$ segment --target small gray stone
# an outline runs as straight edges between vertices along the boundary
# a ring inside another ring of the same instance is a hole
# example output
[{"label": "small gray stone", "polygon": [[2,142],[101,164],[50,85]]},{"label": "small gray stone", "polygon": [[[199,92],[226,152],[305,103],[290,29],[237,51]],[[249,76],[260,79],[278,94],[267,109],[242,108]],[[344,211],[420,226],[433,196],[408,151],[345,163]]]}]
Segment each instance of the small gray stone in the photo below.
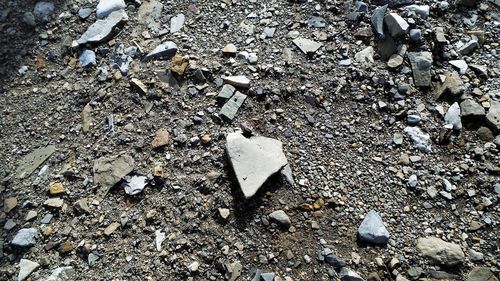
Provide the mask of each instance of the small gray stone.
[{"label": "small gray stone", "polygon": [[377,7],[373,12],[371,19],[371,23],[377,37],[384,37],[383,25],[385,12],[386,12],[388,5],[384,5],[384,6]]},{"label": "small gray stone", "polygon": [[404,35],[405,35],[409,27],[409,25],[402,17],[395,13],[390,13],[384,17],[384,22],[386,26],[389,31],[390,35],[394,38]]},{"label": "small gray stone", "polygon": [[479,47],[479,43],[476,40],[472,39],[466,43],[461,47],[458,50],[459,53],[463,55],[470,55],[475,49]]},{"label": "small gray stone", "polygon": [[84,50],[83,50],[79,57],[79,62],[82,67],[87,67],[91,65],[96,65],[96,57],[95,52],[91,50],[86,49]]},{"label": "small gray stone", "polygon": [[112,33],[114,28],[124,21],[128,19],[127,15],[121,10],[115,11],[110,14],[104,19],[99,19],[87,29],[83,35],[77,40],[72,42],[72,47],[76,47],[90,43],[98,43],[110,37]]},{"label": "small gray stone", "polygon": [[461,75],[465,74],[468,67],[467,63],[463,60],[450,60],[449,62],[452,66],[458,70]]},{"label": "small gray stone", "polygon": [[421,253],[425,257],[429,258],[431,261],[440,265],[451,266],[455,266],[464,262],[465,256],[462,250],[459,245],[453,243],[445,242],[439,238],[433,237],[428,238],[422,238],[418,239],[417,244],[417,248]]},{"label": "small gray stone", "polygon": [[370,243],[375,244],[387,244],[390,237],[390,235],[385,226],[379,214],[376,211],[372,210],[368,212],[358,228],[358,235],[361,241]]},{"label": "small gray stone", "polygon": [[471,99],[466,99],[460,103],[461,115],[464,118],[481,118],[485,116],[485,111],[483,107],[473,100]]},{"label": "small gray stone", "polygon": [[49,213],[50,214],[46,214],[40,222],[40,223],[45,224],[49,224],[53,217],[53,215]]},{"label": "small gray stone", "polygon": [[452,124],[454,130],[460,130],[462,129],[461,114],[459,103],[455,102],[450,107],[444,117],[446,124]]},{"label": "small gray stone", "polygon": [[96,160],[95,161],[93,167],[94,179],[95,183],[101,186],[98,196],[101,200],[105,196],[111,187],[112,187],[128,174],[135,168],[135,164],[134,159],[129,155],[125,154],[121,155],[109,157],[102,157]]},{"label": "small gray stone", "polygon": [[430,12],[430,7],[427,5],[410,5],[402,8],[404,10],[413,12],[418,15],[423,19],[425,19],[429,16]]},{"label": "small gray stone", "polygon": [[167,41],[157,46],[154,50],[149,53],[144,57],[143,61],[146,62],[150,61],[154,59],[167,59],[167,60],[173,57],[177,52],[177,46],[174,42],[170,41]]},{"label": "small gray stone", "polygon": [[316,42],[312,40],[300,37],[295,39],[294,38],[293,43],[305,54],[310,54],[314,53],[320,48],[324,45],[323,44]]},{"label": "small gray stone", "polygon": [[170,32],[173,33],[179,32],[182,28],[184,24],[185,20],[185,18],[184,14],[180,13],[182,14],[177,14],[177,15],[172,17],[170,21]]},{"label": "small gray stone", "polygon": [[223,81],[227,84],[229,84],[233,86],[238,88],[242,88],[246,89],[249,88],[250,84],[250,81],[246,76],[242,75],[238,75],[236,76],[230,76],[222,77]]},{"label": "small gray stone", "polygon": [[56,151],[56,147],[53,145],[48,145],[50,146],[40,148],[35,150],[24,157],[20,162],[18,167],[16,171],[16,178],[22,179],[28,176],[52,155]]},{"label": "small gray stone", "polygon": [[286,213],[282,210],[278,210],[273,212],[269,215],[269,217],[270,219],[275,221],[279,223],[282,226],[288,228],[291,226],[291,222],[290,219]]},{"label": "small gray stone", "polygon": [[486,115],[486,121],[487,123],[495,133],[500,133],[500,101],[496,101],[492,100],[491,102],[490,100],[490,107],[487,114]]},{"label": "small gray stone", "polygon": [[409,52],[408,55],[412,68],[413,72],[413,78],[415,86],[420,87],[427,87],[431,86],[431,69],[433,61],[432,57],[432,53],[428,52]]},{"label": "small gray stone", "polygon": [[236,91],[234,95],[227,101],[221,109],[219,114],[225,118],[229,120],[233,120],[237,113],[239,109],[243,104],[247,96],[238,91]]},{"label": "small gray stone", "polygon": [[373,57],[375,52],[374,51],[373,47],[370,46],[356,53],[354,57],[355,61],[359,62],[361,65],[362,66],[366,68],[370,67],[374,62],[374,61]]},{"label": "small gray stone", "polygon": [[144,176],[133,176],[131,177],[126,177],[124,182],[123,185],[125,192],[129,195],[135,195],[141,193],[144,189],[147,183],[146,182],[147,178]]},{"label": "small gray stone", "polygon": [[96,11],[96,15],[98,19],[102,19],[106,17],[112,13],[112,12],[121,10],[125,8],[126,8],[126,6],[124,0],[100,0],[97,6]]},{"label": "small gray stone", "polygon": [[28,247],[32,246],[36,244],[36,242],[35,238],[37,234],[37,230],[34,228],[23,228],[18,231],[18,232],[14,237],[11,242],[12,245],[20,247]]},{"label": "small gray stone", "polygon": [[361,277],[355,272],[351,270],[346,267],[343,267],[340,271],[340,280],[343,281],[363,281],[365,280]]},{"label": "small gray stone", "polygon": [[275,278],[275,273],[261,273],[261,275],[260,275],[262,280],[265,281],[273,281]]},{"label": "small gray stone", "polygon": [[84,19],[88,18],[91,14],[92,13],[92,9],[90,8],[81,8],[80,10],[79,8],[78,14],[80,18]]},{"label": "small gray stone", "polygon": [[220,92],[218,93],[217,98],[218,99],[222,101],[226,101],[231,98],[236,90],[234,86],[227,84],[225,84],[222,88]]},{"label": "small gray stone", "polygon": [[411,41],[416,42],[420,42],[422,38],[421,30],[419,29],[411,29],[409,32],[409,36]]},{"label": "small gray stone", "polygon": [[43,21],[48,21],[50,16],[54,11],[55,7],[53,3],[52,2],[48,2],[40,1],[41,2],[37,2],[34,8],[33,13],[35,17]]}]

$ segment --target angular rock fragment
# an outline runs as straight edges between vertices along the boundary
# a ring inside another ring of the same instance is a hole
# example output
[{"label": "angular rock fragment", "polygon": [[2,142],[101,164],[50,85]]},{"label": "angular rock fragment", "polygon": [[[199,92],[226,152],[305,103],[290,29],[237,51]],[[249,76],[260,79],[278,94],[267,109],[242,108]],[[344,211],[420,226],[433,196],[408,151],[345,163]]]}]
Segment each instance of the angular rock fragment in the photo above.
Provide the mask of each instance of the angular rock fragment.
[{"label": "angular rock fragment", "polygon": [[76,47],[90,43],[98,43],[103,41],[107,39],[112,35],[113,29],[124,21],[128,20],[127,14],[123,11],[119,10],[111,13],[104,19],[99,19],[87,29],[85,33],[77,40],[72,42],[72,47]]},{"label": "angular rock fragment", "polygon": [[151,29],[155,31],[159,30],[161,23],[160,19],[164,6],[160,1],[154,0],[149,1],[144,1],[139,8],[138,13],[138,21],[147,25]]},{"label": "angular rock fragment", "polygon": [[46,277],[38,281],[44,280],[42,281],[67,281],[74,280],[76,277],[76,272],[73,267],[69,266],[65,267],[60,267],[53,270],[50,276]]},{"label": "angular rock fragment", "polygon": [[486,267],[474,267],[470,272],[467,277],[466,281],[497,281],[499,280],[491,270],[490,268]]},{"label": "angular rock fragment", "polygon": [[171,71],[175,73],[180,76],[184,75],[185,72],[189,64],[189,60],[188,59],[184,57],[179,55],[175,55],[172,60],[171,65]]},{"label": "angular rock fragment", "polygon": [[470,68],[476,73],[476,75],[483,79],[488,79],[488,69],[486,65],[469,64]]},{"label": "angular rock fragment", "polygon": [[372,210],[368,212],[360,225],[358,229],[358,236],[361,241],[370,243],[375,244],[387,244],[390,237],[390,235],[385,226],[379,214],[376,211]]},{"label": "angular rock fragment", "polygon": [[446,93],[448,93],[453,97],[458,97],[464,93],[465,91],[465,86],[458,73],[454,72],[455,71],[449,72],[448,71],[444,73],[444,77],[445,79],[443,83],[437,87],[436,92],[436,99],[440,99],[443,98]]},{"label": "angular rock fragment", "polygon": [[55,8],[54,4],[50,2],[40,1],[36,3],[36,4],[33,11],[34,16],[39,19],[46,22],[49,20],[50,15],[54,12]]},{"label": "angular rock fragment", "polygon": [[28,176],[44,162],[48,158],[55,152],[56,148],[54,145],[49,145],[49,146],[37,149],[32,152],[24,157],[20,162],[18,167],[16,170],[16,176],[19,180]]},{"label": "angular rock fragment", "polygon": [[147,183],[146,182],[147,178],[144,176],[134,176],[130,177],[126,177],[126,178],[123,184],[124,188],[126,194],[131,195],[135,195],[141,193],[144,189]]},{"label": "angular rock fragment", "polygon": [[427,87],[431,86],[431,69],[433,61],[432,57],[432,53],[428,52],[409,52],[408,55],[412,68],[413,72],[413,78],[415,86],[420,87]]},{"label": "angular rock fragment", "polygon": [[37,234],[37,230],[34,228],[22,228],[24,229],[20,229],[14,237],[11,242],[12,245],[19,247],[28,247],[32,246],[36,244],[36,242],[35,238]]},{"label": "angular rock fragment", "polygon": [[5,199],[4,200],[4,204],[3,208],[5,213],[7,214],[17,206],[18,202],[17,198],[15,197],[9,197]]},{"label": "angular rock fragment", "polygon": [[448,39],[447,41],[445,34],[444,29],[443,27],[436,27],[434,30],[435,38],[436,42],[443,45],[448,43]]},{"label": "angular rock fragment", "polygon": [[29,277],[30,274],[39,268],[40,264],[36,262],[31,261],[26,259],[21,259],[19,263],[19,271],[17,279],[18,281],[22,281]]},{"label": "angular rock fragment", "polygon": [[430,137],[429,135],[424,133],[420,128],[416,127],[407,127],[403,130],[409,137],[412,141],[418,150],[422,151],[423,152],[430,152],[431,148],[431,143]]},{"label": "angular rock fragment", "polygon": [[217,99],[224,102],[231,98],[236,90],[234,86],[227,84],[225,84],[220,91],[217,96]]},{"label": "angular rock fragment", "polygon": [[500,101],[495,101],[493,100],[489,103],[491,104],[487,114],[486,115],[486,122],[491,129],[496,133],[500,133]]},{"label": "angular rock fragment", "polygon": [[387,9],[388,5],[384,5],[384,6],[377,7],[374,11],[371,18],[371,23],[377,37],[382,38],[380,37],[384,37],[384,32],[383,28],[384,16]]},{"label": "angular rock fragment", "polygon": [[91,65],[96,65],[96,56],[94,51],[86,49],[84,50],[83,50],[79,57],[79,62],[82,67],[87,67]]},{"label": "angular rock fragment", "polygon": [[430,237],[428,238],[422,238],[418,239],[417,244],[417,248],[423,256],[429,259],[433,262],[440,265],[451,266],[455,266],[464,262],[465,256],[462,250],[459,245],[452,243],[446,242],[438,238],[434,237]]},{"label": "angular rock fragment", "polygon": [[394,38],[404,35],[405,35],[409,27],[409,25],[402,17],[395,13],[390,13],[384,17],[384,22],[386,26],[389,31],[390,35]]},{"label": "angular rock fragment", "polygon": [[473,100],[471,99],[466,99],[460,103],[461,114],[462,118],[467,119],[476,119],[474,120],[482,119],[486,114],[484,108],[479,104]]},{"label": "angular rock fragment", "polygon": [[60,198],[56,197],[57,198],[50,198],[44,201],[43,205],[50,208],[54,208],[58,209],[62,208],[63,204],[64,204],[64,200]]},{"label": "angular rock fragment", "polygon": [[312,54],[316,52],[317,50],[323,46],[323,44],[321,43],[316,42],[312,40],[300,37],[295,39],[294,38],[293,43],[305,54]]},{"label": "angular rock fragment", "polygon": [[152,149],[156,149],[170,144],[171,140],[170,141],[170,136],[167,130],[162,128],[156,131],[155,136],[151,143],[151,145]]},{"label": "angular rock fragment", "polygon": [[170,31],[171,33],[175,33],[181,30],[183,26],[185,21],[185,17],[184,14],[180,13],[182,14],[177,14],[177,15],[172,17],[170,21]]},{"label": "angular rock fragment", "polygon": [[222,78],[224,82],[238,88],[248,88],[250,85],[250,81],[246,76],[240,75],[238,76],[230,76],[224,77]]},{"label": "angular rock fragment", "polygon": [[124,0],[100,0],[97,6],[96,11],[96,15],[98,19],[102,19],[106,17],[110,14],[115,11],[118,11],[126,8],[126,6]]},{"label": "angular rock fragment", "polygon": [[461,116],[460,115],[461,113],[459,104],[455,101],[450,107],[444,117],[446,124],[452,124],[454,130],[461,130],[462,128]]},{"label": "angular rock fragment", "polygon": [[121,180],[135,168],[135,164],[134,159],[129,155],[125,154],[121,155],[109,157],[102,157],[98,159],[94,162],[93,170],[95,183],[100,185],[101,187],[98,192],[98,196],[101,200],[108,193],[109,189]]},{"label": "angular rock fragment", "polygon": [[343,267],[340,271],[340,280],[343,281],[365,281],[360,275],[346,267]]},{"label": "angular rock fragment", "polygon": [[370,67],[374,62],[373,56],[375,52],[374,51],[373,47],[370,46],[362,50],[355,54],[354,59],[358,62],[364,67]]},{"label": "angular rock fragment", "polygon": [[246,199],[253,196],[259,189],[270,177],[278,172],[288,163],[282,149],[282,143],[275,139],[259,136],[245,138],[241,133],[229,133],[226,138],[226,151],[230,162],[242,192]]},{"label": "angular rock fragment", "polygon": [[475,49],[479,47],[479,42],[478,44],[477,40],[472,39],[466,43],[458,49],[458,52],[463,55],[468,55],[472,54]]},{"label": "angular rock fragment", "polygon": [[148,92],[148,87],[140,80],[136,78],[132,78],[130,81],[130,85],[134,88],[139,90],[141,94],[147,94]]},{"label": "angular rock fragment", "polygon": [[458,70],[461,75],[465,74],[468,67],[467,63],[463,60],[450,60],[449,62],[452,66]]},{"label": "angular rock fragment", "polygon": [[146,62],[150,61],[154,59],[165,59],[167,60],[173,57],[177,52],[177,46],[174,42],[170,41],[167,41],[157,46],[154,50],[149,53],[144,57],[143,61]]},{"label": "angular rock fragment", "polygon": [[221,109],[219,114],[224,117],[230,120],[234,119],[238,110],[243,104],[247,96],[243,94],[238,91],[236,91],[236,93],[225,103]]},{"label": "angular rock fragment", "polygon": [[404,10],[413,12],[418,15],[423,19],[427,19],[430,13],[430,6],[426,5],[410,5],[402,8]]}]

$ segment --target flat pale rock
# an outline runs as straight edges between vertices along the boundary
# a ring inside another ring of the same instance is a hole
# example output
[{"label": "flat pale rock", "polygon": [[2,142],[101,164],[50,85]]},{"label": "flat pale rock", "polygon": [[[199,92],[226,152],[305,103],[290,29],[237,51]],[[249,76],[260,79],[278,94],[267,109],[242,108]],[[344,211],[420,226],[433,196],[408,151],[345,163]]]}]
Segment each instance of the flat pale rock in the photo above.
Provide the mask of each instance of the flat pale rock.
[{"label": "flat pale rock", "polygon": [[102,157],[98,159],[94,162],[93,170],[94,176],[94,182],[100,185],[102,187],[99,191],[98,197],[103,198],[107,193],[111,187],[112,187],[128,174],[133,171],[135,167],[135,163],[133,158],[130,155],[124,154],[116,156],[108,157]]},{"label": "flat pale rock", "polygon": [[106,17],[111,13],[115,11],[121,10],[127,7],[124,0],[100,0],[97,6],[96,11],[96,15],[98,19],[101,19]]},{"label": "flat pale rock", "polygon": [[264,183],[273,175],[280,171],[288,163],[282,149],[282,144],[280,141],[270,138],[258,136],[249,138],[246,138],[239,133],[229,133],[226,138],[226,150],[232,167],[245,198],[249,198],[253,196]]},{"label": "flat pale rock", "polygon": [[37,149],[32,152],[24,157],[20,162],[18,167],[16,171],[16,176],[19,180],[28,176],[42,164],[48,158],[55,152],[56,148],[54,145],[49,145],[49,146]]},{"label": "flat pale rock", "polygon": [[40,264],[36,262],[31,261],[26,259],[21,259],[19,265],[20,269],[18,275],[18,281],[22,281],[26,279],[30,274],[39,268]]},{"label": "flat pale rock", "polygon": [[105,228],[104,233],[106,236],[110,236],[120,225],[119,223],[115,222],[112,223]]},{"label": "flat pale rock", "polygon": [[492,271],[487,267],[474,267],[468,275],[467,279],[465,280],[470,281],[498,281],[498,279]]},{"label": "flat pale rock", "polygon": [[167,41],[159,45],[152,51],[145,56],[143,60],[145,62],[150,61],[154,59],[167,59],[167,60],[171,58],[176,54],[178,49],[176,44],[171,41]]},{"label": "flat pale rock", "polygon": [[16,197],[9,197],[4,200],[4,212],[7,213],[8,213],[16,207],[18,203],[18,201]]},{"label": "flat pale rock", "polygon": [[62,208],[63,204],[64,204],[64,200],[60,198],[49,198],[44,202],[44,206],[51,208]]},{"label": "flat pale rock", "polygon": [[319,43],[309,39],[299,37],[293,40],[293,43],[305,54],[315,53],[317,50],[323,46],[323,44]]},{"label": "flat pale rock", "polygon": [[36,242],[35,238],[37,234],[37,230],[34,228],[23,228],[18,231],[18,232],[14,237],[11,242],[12,245],[20,247],[28,247],[32,246],[36,244]]},{"label": "flat pale rock", "polygon": [[175,33],[181,30],[184,24],[185,20],[185,16],[183,14],[179,14],[171,18],[170,25],[170,31],[171,33]]},{"label": "flat pale rock", "polygon": [[417,244],[417,249],[421,252],[422,256],[426,257],[433,262],[437,264],[448,266],[454,266],[463,263],[465,256],[462,250],[459,245],[452,243],[446,242],[441,239],[434,237],[427,238],[422,238],[418,239]]},{"label": "flat pale rock", "polygon": [[77,40],[72,43],[72,46],[75,47],[89,43],[98,43],[110,37],[112,32],[115,27],[124,21],[126,21],[128,18],[125,12],[121,10],[119,10],[110,13],[105,19],[99,19],[87,29],[85,33]]},{"label": "flat pale rock", "polygon": [[224,82],[238,88],[248,88],[250,84],[250,80],[245,76],[241,75],[237,76],[230,76],[224,77],[222,78]]},{"label": "flat pale rock", "polygon": [[428,52],[411,52],[407,54],[410,61],[413,73],[414,85],[418,87],[427,87],[431,86],[431,70],[433,62],[432,53]]},{"label": "flat pale rock", "polygon": [[156,149],[170,144],[170,136],[167,130],[162,128],[158,130],[157,130],[155,134],[155,136],[152,141],[151,144],[152,149]]},{"label": "flat pale rock", "polygon": [[498,101],[491,101],[491,105],[486,116],[486,121],[489,126],[497,133],[499,133],[500,131],[500,102]]}]

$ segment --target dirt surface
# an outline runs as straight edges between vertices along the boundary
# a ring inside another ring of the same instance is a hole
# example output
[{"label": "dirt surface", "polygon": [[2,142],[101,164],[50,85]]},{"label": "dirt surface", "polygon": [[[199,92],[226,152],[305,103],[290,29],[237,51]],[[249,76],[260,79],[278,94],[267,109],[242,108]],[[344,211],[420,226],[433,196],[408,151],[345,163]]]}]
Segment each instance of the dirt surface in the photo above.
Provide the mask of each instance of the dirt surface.
[{"label": "dirt surface", "polygon": [[[500,9],[491,1],[478,1],[471,9],[450,1],[445,10],[443,2],[421,1],[417,4],[430,5],[430,16],[426,19],[404,12],[404,6],[387,8],[408,20],[411,29],[422,29],[422,40],[415,44],[407,34],[395,40],[396,47],[405,44],[409,52],[432,51],[431,87],[414,87],[411,63],[403,53],[403,64],[392,70],[378,53],[376,36],[354,36],[361,30],[372,30],[370,16],[383,1],[367,1],[368,13],[361,13],[355,22],[346,18],[349,3],[338,1],[227,1],[160,1],[164,6],[158,17],[139,17],[140,6],[151,2],[126,1],[128,21],[116,27],[109,40],[75,48],[70,46],[96,19],[96,1],[52,1],[55,9],[46,21],[36,16],[36,27],[27,24],[25,12],[33,12],[36,1],[0,1],[0,109],[0,184],[1,195],[0,280],[17,280],[21,258],[41,264],[26,280],[47,280],[55,268],[72,267],[73,273],[67,280],[232,280],[251,280],[258,269],[277,275],[272,280],[349,280],[340,267],[349,268],[368,280],[419,280],[484,280],[467,277],[474,267],[488,267],[496,277],[500,269],[499,212],[500,139],[497,129],[485,116],[500,100],[498,44]],[[225,153],[226,134],[239,130],[242,122],[250,124],[254,134],[281,140],[295,181],[292,186],[278,175],[271,177],[254,197],[244,199]],[[125,193],[121,179],[100,199],[103,186],[95,182],[95,160],[125,154],[136,162],[130,175],[147,176],[145,191],[132,196]],[[250,87],[235,87],[248,96],[232,121],[220,117],[221,104],[215,96],[222,89],[223,77],[242,74],[250,80]],[[464,254],[458,267],[435,264],[417,248],[417,239],[432,236],[459,245]],[[359,241],[358,227],[369,210],[377,210],[391,236],[387,245],[375,245]],[[460,116],[465,128],[451,132],[443,140],[444,114],[452,104],[467,99],[473,99],[485,112],[479,116]],[[470,67],[459,78],[463,93],[436,100],[436,92],[441,88],[446,71],[457,73],[449,60],[460,60],[485,67],[488,77]],[[179,54],[190,63],[183,75],[170,72],[171,60],[141,61],[144,56],[165,40],[176,42]],[[119,43],[139,48],[125,75],[110,65],[114,50]],[[56,151],[22,178],[18,172],[24,157],[35,150],[55,144]],[[419,150],[403,130],[414,125],[430,136],[430,151]],[[36,243],[29,247],[14,246],[11,239],[23,228],[36,228]],[[305,55],[292,41],[299,36],[323,44],[318,50]],[[241,52],[256,53],[257,61],[226,55],[221,51],[230,42]],[[84,48],[96,52],[96,65],[82,67],[77,60]],[[155,149],[150,146],[159,128],[169,132],[168,145]],[[375,47],[374,61],[365,66],[354,56],[369,46]],[[283,209],[292,224],[284,228],[269,218],[270,213]],[[458,52],[462,45],[482,36],[486,39],[469,55]],[[170,34],[170,18],[182,13],[186,19],[180,31]],[[449,43],[436,42],[435,27],[443,27]],[[325,260],[329,250],[346,264],[339,266]],[[322,17],[325,27],[310,26],[310,16]],[[46,206],[48,198],[63,198],[62,206]],[[81,8],[91,8],[91,15],[84,20],[77,14]],[[272,38],[261,36],[268,27],[277,28]],[[145,93],[132,82],[133,77],[146,85]],[[160,233],[166,236],[159,249],[154,241]],[[62,183],[62,194],[53,193],[54,183]],[[203,72],[207,82],[199,82],[196,72]],[[30,211],[36,211],[35,217],[25,220]],[[482,31],[476,38],[469,31]],[[221,216],[228,209],[229,217]]]}]

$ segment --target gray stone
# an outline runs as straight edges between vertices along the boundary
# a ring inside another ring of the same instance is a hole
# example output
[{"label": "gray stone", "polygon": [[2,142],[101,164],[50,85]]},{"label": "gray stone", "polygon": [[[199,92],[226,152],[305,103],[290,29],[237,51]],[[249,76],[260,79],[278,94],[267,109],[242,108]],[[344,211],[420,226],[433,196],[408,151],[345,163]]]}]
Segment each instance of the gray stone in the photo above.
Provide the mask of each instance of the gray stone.
[{"label": "gray stone", "polygon": [[432,53],[428,52],[409,52],[408,55],[412,68],[413,72],[413,78],[415,86],[420,87],[427,87],[431,86],[431,69],[433,61],[432,57]]},{"label": "gray stone", "polygon": [[88,264],[91,266],[95,265],[95,264],[99,259],[100,257],[97,255],[93,253],[90,253],[87,258]]},{"label": "gray stone", "polygon": [[55,7],[53,3],[52,2],[48,2],[40,1],[41,2],[37,2],[34,8],[33,13],[35,17],[43,21],[48,21],[50,16],[54,11]]},{"label": "gray stone", "polygon": [[238,91],[236,91],[234,95],[227,101],[221,109],[219,115],[230,120],[234,119],[239,109],[243,104],[247,97],[247,96]]},{"label": "gray stone", "polygon": [[461,55],[468,55],[472,54],[475,49],[479,47],[479,42],[478,44],[477,40],[472,39],[459,48],[458,51]]},{"label": "gray stone", "polygon": [[97,6],[96,11],[96,15],[98,19],[102,19],[106,17],[115,11],[119,11],[127,7],[124,1],[125,0],[100,0]]},{"label": "gray stone", "polygon": [[418,124],[421,120],[421,117],[419,115],[411,114],[406,117],[406,122],[410,125],[414,125]]},{"label": "gray stone", "polygon": [[73,267],[69,266],[65,267],[60,267],[53,270],[50,276],[43,278],[42,278],[37,281],[66,281],[75,280],[76,278],[76,272]]},{"label": "gray stone", "polygon": [[487,123],[495,133],[499,133],[500,131],[500,101],[496,101],[492,100],[491,102],[490,100],[490,107],[486,116],[486,121]]},{"label": "gray stone", "polygon": [[161,20],[160,20],[164,6],[162,3],[156,0],[152,0],[150,1],[144,1],[139,8],[138,13],[138,21],[147,25],[151,29],[155,31],[159,30],[161,26]]},{"label": "gray stone", "polygon": [[430,12],[430,7],[427,5],[410,5],[402,8],[404,9],[403,10],[409,11],[414,13],[418,15],[423,19],[425,19],[429,16]]},{"label": "gray stone", "polygon": [[35,218],[36,217],[38,213],[36,211],[32,210],[30,210],[27,214],[25,218],[25,221],[29,221]]},{"label": "gray stone", "polygon": [[289,164],[287,164],[280,172],[285,181],[290,185],[293,186],[295,185],[295,183],[292,172],[291,168]]},{"label": "gray stone", "polygon": [[96,56],[95,52],[91,50],[86,49],[84,50],[83,50],[79,57],[79,62],[82,67],[87,67],[91,65],[96,65]]},{"label": "gray stone", "polygon": [[470,67],[476,74],[478,76],[481,78],[486,79],[488,78],[488,67],[485,65],[469,64]]},{"label": "gray stone", "polygon": [[11,242],[12,245],[20,247],[28,247],[32,246],[36,244],[36,242],[35,238],[37,234],[37,230],[34,228],[22,228],[24,229],[20,229],[14,237]]},{"label": "gray stone", "polygon": [[35,17],[32,12],[25,12],[23,15],[22,21],[26,24],[32,27],[36,27],[37,24],[36,23]]},{"label": "gray stone", "polygon": [[409,137],[412,141],[416,147],[416,148],[422,152],[430,152],[431,148],[431,143],[430,136],[422,131],[420,128],[416,127],[407,127],[403,130]]},{"label": "gray stone", "polygon": [[384,16],[387,9],[388,5],[384,5],[384,6],[377,7],[373,12],[371,19],[371,23],[377,37],[384,37],[384,32],[383,28]]},{"label": "gray stone", "polygon": [[376,211],[372,210],[368,212],[358,228],[358,236],[361,241],[370,243],[375,244],[387,244],[389,239],[390,235],[385,226],[379,214]]},{"label": "gray stone", "polygon": [[314,53],[320,48],[324,45],[321,43],[316,42],[312,40],[300,37],[295,39],[294,38],[293,43],[305,54],[310,54]]},{"label": "gray stone", "polygon": [[50,208],[54,208],[58,209],[62,208],[63,204],[64,204],[64,200],[58,197],[54,197],[56,198],[49,198],[45,200],[43,204],[47,207]]},{"label": "gray stone", "polygon": [[114,28],[124,21],[128,19],[126,13],[120,10],[121,11],[114,11],[108,16],[104,19],[99,19],[89,27],[81,37],[77,40],[72,42],[72,47],[76,47],[90,43],[98,43],[110,38]]},{"label": "gray stone", "polygon": [[481,118],[485,116],[485,111],[483,107],[472,99],[466,99],[460,103],[461,114],[462,118]]},{"label": "gray stone", "polygon": [[451,72],[447,71],[444,74],[444,82],[437,87],[435,97],[436,99],[440,99],[447,93],[448,93],[453,97],[458,97],[462,95],[465,91],[465,86],[459,75],[454,71]]},{"label": "gray stone", "polygon": [[167,60],[173,57],[177,52],[177,46],[174,42],[170,41],[167,41],[157,46],[154,50],[149,53],[144,57],[143,61],[146,62],[150,61],[154,59],[167,59]]},{"label": "gray stone", "polygon": [[282,226],[288,228],[291,226],[291,222],[290,219],[286,213],[282,210],[277,210],[268,215],[270,219],[278,223]]},{"label": "gray stone", "polygon": [[24,157],[20,162],[18,167],[16,170],[16,176],[18,179],[22,179],[28,176],[44,162],[48,158],[56,151],[56,147],[53,145],[49,145],[49,146],[37,149],[32,152]]},{"label": "gray stone", "polygon": [[39,268],[40,264],[36,262],[31,261],[26,259],[21,259],[19,263],[19,268],[20,268],[17,279],[19,280],[17,281],[22,281],[28,278],[30,274]]},{"label": "gray stone", "polygon": [[116,156],[108,157],[102,157],[96,160],[95,161],[93,166],[94,180],[95,183],[100,185],[101,187],[98,192],[98,197],[102,199],[108,193],[109,189],[121,180],[135,168],[135,163],[133,158],[130,155],[124,154]]},{"label": "gray stone", "polygon": [[452,65],[452,66],[458,70],[461,75],[465,74],[468,67],[467,63],[463,60],[452,60],[448,62]]},{"label": "gray stone", "polygon": [[480,261],[484,260],[484,254],[480,252],[478,252],[472,249],[469,249],[468,255],[470,260],[473,261]]},{"label": "gray stone", "polygon": [[231,98],[236,90],[234,86],[227,84],[225,84],[222,88],[220,92],[218,93],[217,98],[218,99],[222,101],[226,101]]},{"label": "gray stone", "polygon": [[454,130],[460,130],[462,129],[461,114],[459,103],[455,102],[450,107],[444,117],[446,124],[452,124]]},{"label": "gray stone", "polygon": [[180,13],[182,14],[178,14],[170,19],[170,32],[173,33],[179,32],[182,28],[184,24],[185,20],[185,18],[184,14]]},{"label": "gray stone", "polygon": [[444,29],[443,27],[436,27],[434,30],[435,38],[437,43],[442,44],[444,44],[443,45],[448,43],[448,39],[447,41],[445,34]]},{"label": "gray stone", "polygon": [[487,267],[474,267],[468,275],[467,277],[467,281],[498,281],[498,279],[492,271]]},{"label": "gray stone", "polygon": [[239,133],[229,133],[226,138],[226,149],[230,163],[243,193],[246,198],[252,197],[265,182],[273,175],[280,171],[288,163],[282,149],[282,143],[275,139],[259,136],[246,138]]},{"label": "gray stone", "polygon": [[84,19],[88,18],[91,14],[93,10],[90,8],[81,8],[80,10],[79,8],[78,14],[80,18]]},{"label": "gray stone", "polygon": [[49,213],[50,214],[46,214],[42,219],[40,222],[42,224],[49,224],[53,217],[53,215]]},{"label": "gray stone", "polygon": [[329,254],[324,257],[325,262],[331,265],[336,269],[341,269],[341,268],[346,266],[346,262],[340,258],[334,255],[330,254]]},{"label": "gray stone", "polygon": [[17,224],[15,223],[13,219],[10,219],[6,221],[3,228],[8,231],[14,228]]},{"label": "gray stone", "polygon": [[354,57],[355,61],[359,62],[361,65],[362,66],[367,68],[371,66],[374,62],[373,55],[374,57],[374,51],[373,47],[370,46],[356,53]]},{"label": "gray stone", "polygon": [[276,30],[276,28],[264,27],[263,32],[265,34],[266,38],[270,38],[274,37],[274,34]]},{"label": "gray stone", "polygon": [[462,250],[459,245],[453,243],[445,242],[439,238],[433,237],[423,238],[418,239],[417,244],[417,248],[421,253],[425,257],[437,264],[447,266],[455,266],[464,262],[465,256]]},{"label": "gray stone", "polygon": [[409,32],[409,36],[411,41],[416,42],[420,42],[422,38],[421,30],[419,29],[411,29]]},{"label": "gray stone", "polygon": [[409,24],[400,16],[396,13],[390,13],[384,17],[384,22],[386,26],[389,31],[390,35],[394,38],[404,35],[405,35],[409,27]]},{"label": "gray stone", "polygon": [[273,281],[275,278],[275,273],[261,273],[261,275],[260,276],[263,281]]},{"label": "gray stone", "polygon": [[398,54],[393,54],[389,59],[387,63],[388,67],[392,68],[396,68],[402,65],[403,63],[403,57]]},{"label": "gray stone", "polygon": [[124,181],[123,185],[125,192],[129,195],[135,195],[141,193],[144,189],[147,183],[146,182],[147,178],[144,176],[134,176],[130,177],[126,177],[125,181]]},{"label": "gray stone", "polygon": [[383,60],[386,60],[398,50],[397,44],[391,36],[386,36],[380,40],[377,41],[377,50]]},{"label": "gray stone", "polygon": [[249,87],[250,85],[250,81],[247,77],[242,75],[237,75],[239,76],[232,76],[222,77],[223,81],[227,84],[229,84],[237,88],[243,88],[245,89]]},{"label": "gray stone", "polygon": [[364,279],[357,274],[357,273],[352,270],[348,269],[347,267],[343,267],[340,271],[340,280],[343,281],[364,281]]}]

